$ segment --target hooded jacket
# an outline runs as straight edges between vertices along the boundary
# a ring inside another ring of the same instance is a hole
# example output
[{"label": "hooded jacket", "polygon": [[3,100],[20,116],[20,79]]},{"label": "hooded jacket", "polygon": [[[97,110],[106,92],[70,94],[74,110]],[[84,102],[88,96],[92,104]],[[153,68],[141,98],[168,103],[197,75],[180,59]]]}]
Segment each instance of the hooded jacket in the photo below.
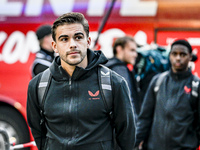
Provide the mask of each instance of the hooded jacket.
[{"label": "hooded jacket", "polygon": [[136,115],[139,115],[140,105],[139,93],[136,80],[135,79],[135,75],[134,70],[132,71],[129,70],[126,63],[122,61],[115,57],[114,57],[110,59],[109,60],[105,65],[106,65],[106,66],[114,71],[126,79],[127,82],[130,90],[131,96],[131,98]]},{"label": "hooded jacket", "polygon": [[192,86],[193,76],[190,70],[186,72],[182,73],[173,73],[171,69],[168,75],[166,75],[159,87],[157,94],[154,92],[154,88],[159,75],[156,75],[152,80],[145,96],[144,102],[142,106],[141,114],[139,116],[137,124],[136,147],[142,141],[147,140],[147,150],[179,150],[183,149],[192,150],[197,148],[199,144],[199,122],[200,118],[199,115],[200,109],[198,101],[200,100],[199,98],[194,98],[191,93],[193,91],[191,90]]},{"label": "hooded jacket", "polygon": [[[28,123],[31,129],[34,138],[38,147],[40,147],[42,136],[45,143],[44,150],[64,150],[68,149],[73,150],[113,150],[112,133],[113,130],[109,116],[104,105],[98,83],[97,68],[99,64],[103,64],[107,62],[107,60],[103,54],[99,51],[95,52],[88,50],[88,66],[84,69],[77,66],[71,78],[67,73],[60,65],[60,58],[56,57],[53,63],[50,67],[50,71],[52,75],[52,80],[46,98],[44,105],[45,124],[45,128],[41,129],[40,120],[41,119],[39,105],[38,107],[37,88],[38,84],[41,77],[41,73],[30,81],[28,89],[27,112]],[[111,72],[111,77],[113,97],[113,120],[115,125],[116,137],[119,146],[124,150],[133,150],[135,139],[135,129],[134,116],[129,93],[127,84],[125,80],[114,72]],[[41,130],[46,131],[43,135],[41,135]]]}]

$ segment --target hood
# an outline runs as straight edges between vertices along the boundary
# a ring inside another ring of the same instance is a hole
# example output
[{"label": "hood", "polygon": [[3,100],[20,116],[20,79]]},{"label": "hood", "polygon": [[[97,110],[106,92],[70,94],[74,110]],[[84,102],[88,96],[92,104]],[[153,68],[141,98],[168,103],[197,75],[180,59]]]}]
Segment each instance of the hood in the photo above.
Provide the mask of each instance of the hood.
[{"label": "hood", "polygon": [[115,57],[114,57],[110,59],[109,60],[105,65],[109,68],[111,68],[115,66],[123,65],[123,66],[127,64],[124,62],[123,62],[117,58]]},{"label": "hood", "polygon": [[[105,64],[108,60],[102,52],[103,51],[93,51],[89,49],[87,50],[88,66],[86,68],[82,68],[77,66],[76,67],[72,76],[71,79],[75,80],[77,79],[86,77],[90,75],[89,72],[100,64]],[[62,68],[60,58],[58,55],[54,60],[51,66],[50,65],[50,70],[53,77],[54,78],[57,80],[65,80],[69,78],[70,77],[66,71]]]}]

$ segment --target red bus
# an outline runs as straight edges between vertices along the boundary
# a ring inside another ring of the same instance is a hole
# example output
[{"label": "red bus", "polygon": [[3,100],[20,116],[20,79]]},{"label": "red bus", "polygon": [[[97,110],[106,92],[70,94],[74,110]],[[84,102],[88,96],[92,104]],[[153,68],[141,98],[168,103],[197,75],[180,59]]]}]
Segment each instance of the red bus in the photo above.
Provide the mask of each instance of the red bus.
[{"label": "red bus", "polygon": [[[56,18],[64,13],[73,11],[74,12],[82,12],[88,20],[90,25],[90,35],[92,39],[93,46],[98,34],[97,33],[102,20],[109,8],[113,0],[28,0],[1,0],[0,3],[0,128],[6,129],[9,135],[10,141],[16,141],[16,144],[25,143],[33,140],[26,121],[26,106],[27,90],[28,84],[31,78],[30,68],[36,53],[39,49],[38,42],[35,33],[35,31],[40,24],[52,24]],[[192,45],[198,57],[200,57],[200,53],[198,51],[200,47],[200,0],[116,0],[108,20],[99,37],[98,43],[99,47],[105,54],[108,58],[112,56],[112,46],[113,40],[126,34],[128,35],[135,36],[138,41],[143,44],[149,44],[153,42],[159,45],[167,47],[175,38],[187,38]],[[200,76],[200,70],[199,59],[193,65],[194,73]]]}]

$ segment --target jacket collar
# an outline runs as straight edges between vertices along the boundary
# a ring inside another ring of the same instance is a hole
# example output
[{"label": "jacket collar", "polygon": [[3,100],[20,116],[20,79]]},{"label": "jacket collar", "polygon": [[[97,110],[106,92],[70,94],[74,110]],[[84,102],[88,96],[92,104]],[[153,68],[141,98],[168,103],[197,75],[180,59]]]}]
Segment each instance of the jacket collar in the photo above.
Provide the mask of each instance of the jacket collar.
[{"label": "jacket collar", "polygon": [[173,79],[179,80],[184,79],[192,75],[191,69],[188,69],[187,71],[179,73],[178,71],[178,73],[174,73],[171,68],[170,70],[170,75],[171,75]]},{"label": "jacket collar", "polygon": [[[103,64],[107,62],[107,59],[101,51],[93,51],[88,49],[87,53],[88,59],[88,66],[85,68],[83,68],[76,66],[75,70],[71,78],[74,80],[79,79],[81,77],[85,77],[89,76],[89,74],[88,72],[92,69],[96,67],[100,64]],[[60,58],[58,55],[54,60],[51,66],[50,65],[50,70],[53,77],[57,80],[65,80],[70,78],[68,77],[70,77],[66,71],[62,68]]]},{"label": "jacket collar", "polygon": [[110,59],[109,60],[106,64],[106,66],[110,67],[111,68],[115,66],[119,66],[120,65],[124,66],[128,65],[124,62],[120,60],[116,57],[114,57]]}]

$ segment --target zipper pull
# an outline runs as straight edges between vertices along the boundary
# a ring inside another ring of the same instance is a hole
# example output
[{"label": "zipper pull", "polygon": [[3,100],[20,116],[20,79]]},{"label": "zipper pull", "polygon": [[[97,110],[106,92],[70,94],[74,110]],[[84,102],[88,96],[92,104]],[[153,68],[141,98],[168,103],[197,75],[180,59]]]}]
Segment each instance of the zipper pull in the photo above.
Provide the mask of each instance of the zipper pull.
[{"label": "zipper pull", "polygon": [[71,85],[71,78],[69,78],[69,85]]}]

